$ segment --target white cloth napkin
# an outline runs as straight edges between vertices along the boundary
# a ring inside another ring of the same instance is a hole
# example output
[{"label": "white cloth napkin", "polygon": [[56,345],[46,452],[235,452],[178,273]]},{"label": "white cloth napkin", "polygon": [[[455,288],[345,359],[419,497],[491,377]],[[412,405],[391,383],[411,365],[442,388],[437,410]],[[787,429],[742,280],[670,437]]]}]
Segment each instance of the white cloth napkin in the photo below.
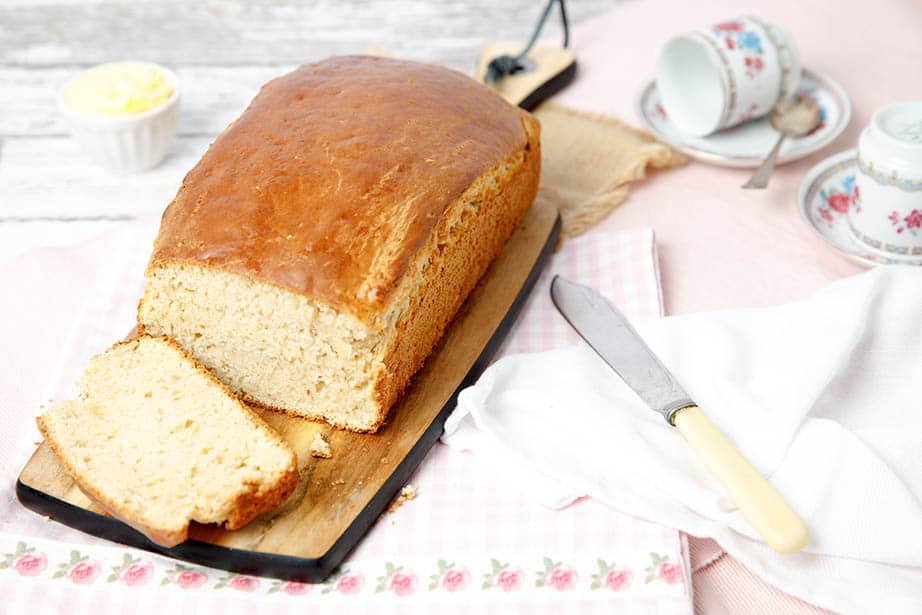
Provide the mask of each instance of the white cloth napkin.
[{"label": "white cloth napkin", "polygon": [[673,428],[641,402],[586,345],[501,359],[462,395],[447,424],[443,441],[453,447],[514,460],[523,484],[547,503],[561,506],[586,493],[623,511],[718,541],[728,552],[772,584],[811,603],[844,612],[922,613],[922,271],[905,267],[882,268],[833,283],[805,301],[779,307],[694,314],[637,323],[637,329],[701,407],[808,522],[813,540],[803,553],[781,556],[761,544]]}]

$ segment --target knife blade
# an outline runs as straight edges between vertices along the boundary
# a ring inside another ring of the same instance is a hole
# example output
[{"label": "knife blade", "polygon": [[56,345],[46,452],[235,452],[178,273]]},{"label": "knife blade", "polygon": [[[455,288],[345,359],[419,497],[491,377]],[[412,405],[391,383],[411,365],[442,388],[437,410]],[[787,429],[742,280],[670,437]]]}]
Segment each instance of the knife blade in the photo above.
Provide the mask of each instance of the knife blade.
[{"label": "knife blade", "polygon": [[650,408],[659,413],[671,424],[673,415],[679,410],[694,404],[686,392],[637,333],[626,318],[606,299],[591,288],[574,283],[557,276],[551,284],[551,298],[558,310],[587,343],[626,383]]},{"label": "knife blade", "polygon": [[791,553],[801,550],[809,541],[809,533],[804,522],[767,480],[758,472],[730,441],[705,415],[618,309],[593,289],[555,276],[551,285],[551,298],[556,308],[587,343],[651,409],[662,415],[668,423],[676,428],[737,505],[742,515],[768,545],[780,553]]}]

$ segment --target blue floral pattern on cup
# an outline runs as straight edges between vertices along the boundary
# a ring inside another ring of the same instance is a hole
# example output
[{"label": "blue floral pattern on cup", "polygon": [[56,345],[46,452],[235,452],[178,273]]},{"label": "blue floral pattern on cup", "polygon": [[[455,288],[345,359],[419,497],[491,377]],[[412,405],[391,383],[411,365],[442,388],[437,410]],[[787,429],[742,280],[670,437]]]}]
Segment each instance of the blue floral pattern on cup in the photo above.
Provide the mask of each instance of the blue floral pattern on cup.
[{"label": "blue floral pattern on cup", "polygon": [[746,70],[746,75],[752,80],[764,69],[762,39],[756,31],[747,28],[743,21],[735,20],[719,23],[712,27],[712,31],[715,36],[723,40],[724,44],[729,51],[742,53],[746,54],[743,60]]}]

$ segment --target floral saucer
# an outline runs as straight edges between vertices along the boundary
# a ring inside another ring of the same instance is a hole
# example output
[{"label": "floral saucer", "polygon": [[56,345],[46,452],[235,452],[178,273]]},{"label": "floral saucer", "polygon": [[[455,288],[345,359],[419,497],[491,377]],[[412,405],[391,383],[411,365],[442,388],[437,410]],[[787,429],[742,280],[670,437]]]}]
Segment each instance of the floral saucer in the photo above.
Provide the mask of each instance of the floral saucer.
[{"label": "floral saucer", "polygon": [[[767,116],[701,138],[685,134],[672,124],[661,104],[655,81],[651,80],[642,89],[636,101],[636,108],[642,124],[658,139],[672,146],[693,158],[719,165],[734,167],[758,167],[777,139],[777,133],[772,127]],[[829,78],[805,69],[796,93],[815,97],[820,107],[822,120],[819,127],[805,137],[788,139],[782,146],[778,163],[793,161],[811,154],[826,146],[842,133],[850,120],[851,106],[848,98],[841,86]]]},{"label": "floral saucer", "polygon": [[899,257],[876,252],[857,240],[849,229],[846,217],[849,208],[854,206],[857,191],[855,181],[857,150],[851,149],[825,159],[810,170],[801,184],[798,197],[799,209],[807,224],[832,247],[847,257],[861,264],[870,266],[891,264],[922,265],[922,256]]}]

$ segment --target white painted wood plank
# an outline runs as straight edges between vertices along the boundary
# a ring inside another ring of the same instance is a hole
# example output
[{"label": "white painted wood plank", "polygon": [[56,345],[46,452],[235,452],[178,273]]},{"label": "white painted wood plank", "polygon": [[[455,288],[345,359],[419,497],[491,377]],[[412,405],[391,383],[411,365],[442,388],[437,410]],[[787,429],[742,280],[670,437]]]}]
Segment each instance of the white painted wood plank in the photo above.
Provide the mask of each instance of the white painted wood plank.
[{"label": "white painted wood plank", "polygon": [[[216,135],[231,121],[237,117],[256,94],[263,83],[292,69],[294,64],[276,66],[222,67],[188,66],[175,69],[180,82],[181,98],[178,132],[183,135]],[[63,68],[0,67],[0,138],[20,136],[67,135],[67,128],[58,110],[58,96],[63,86],[69,78],[81,69],[73,67]]]},{"label": "white painted wood plank", "polygon": [[115,175],[96,166],[82,154],[74,141],[66,137],[12,139],[4,141],[0,157],[0,222],[40,219],[129,219],[161,211],[173,197],[187,171],[196,163],[212,139],[205,137],[186,137],[177,139],[172,152],[162,164],[149,172],[127,175]]},{"label": "white painted wood plank", "polygon": [[[50,2],[43,0],[37,3],[21,2],[0,5],[0,63],[33,66],[92,63],[138,57],[168,64],[272,64],[299,63],[335,54],[363,52],[369,44],[376,44],[402,57],[435,60],[465,71],[472,69],[477,50],[485,41],[500,39],[526,39],[543,7],[543,0],[447,0],[370,0],[253,2],[249,0],[202,0],[198,2]],[[574,23],[613,7],[621,0],[571,0],[567,7]],[[548,23],[548,34],[555,45],[560,39],[559,18]]]},{"label": "white painted wood plank", "polygon": [[[31,245],[61,245],[80,241],[124,220],[160,211],[172,197],[186,171],[196,162],[210,139],[242,110],[263,82],[297,64],[337,53],[363,53],[372,43],[398,56],[436,61],[468,72],[481,45],[488,39],[526,38],[543,5],[543,0],[448,0],[440,2],[421,0],[361,0],[258,3],[247,0],[0,0],[0,260]],[[127,176],[113,176],[89,163],[68,137],[56,111],[56,97],[65,80],[82,66],[126,57],[150,59],[177,69],[184,89],[179,129],[181,136],[168,160],[152,172]],[[573,24],[618,4],[621,0],[570,0],[570,14]],[[556,16],[546,32],[550,44],[558,44],[560,32]]]}]

